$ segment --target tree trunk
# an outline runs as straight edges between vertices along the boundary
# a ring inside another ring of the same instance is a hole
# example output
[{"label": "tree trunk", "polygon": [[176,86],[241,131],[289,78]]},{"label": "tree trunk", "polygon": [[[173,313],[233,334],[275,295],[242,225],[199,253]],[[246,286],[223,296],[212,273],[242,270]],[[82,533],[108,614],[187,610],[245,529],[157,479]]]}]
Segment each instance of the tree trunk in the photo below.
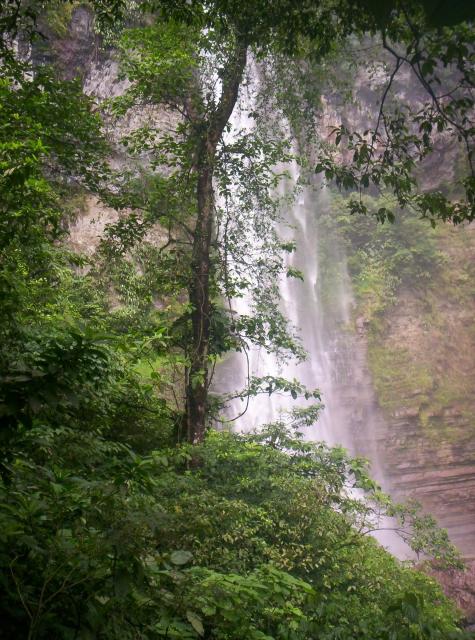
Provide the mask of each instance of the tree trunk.
[{"label": "tree trunk", "polygon": [[236,102],[241,81],[246,62],[246,45],[238,41],[234,52],[223,74],[223,83],[220,99],[216,107],[206,120],[195,121],[197,136],[197,160],[196,164],[197,182],[197,218],[193,238],[192,263],[192,275],[189,291],[189,299],[192,306],[191,318],[192,324],[192,341],[186,399],[188,439],[191,443],[198,443],[203,440],[206,430],[207,404],[209,381],[209,366],[210,320],[211,303],[210,298],[210,279],[211,259],[210,252],[213,229],[214,205],[213,178],[217,148],[225,127],[231,115]]},{"label": "tree trunk", "polygon": [[213,167],[206,159],[199,171],[197,189],[198,214],[194,237],[192,259],[192,279],[189,293],[189,297],[192,308],[191,318],[192,324],[192,349],[187,391],[188,439],[193,443],[202,441],[205,432],[208,385],[208,360],[210,329],[210,301],[209,290],[210,260],[210,251],[213,222],[213,211],[214,201],[212,181],[213,177]]}]

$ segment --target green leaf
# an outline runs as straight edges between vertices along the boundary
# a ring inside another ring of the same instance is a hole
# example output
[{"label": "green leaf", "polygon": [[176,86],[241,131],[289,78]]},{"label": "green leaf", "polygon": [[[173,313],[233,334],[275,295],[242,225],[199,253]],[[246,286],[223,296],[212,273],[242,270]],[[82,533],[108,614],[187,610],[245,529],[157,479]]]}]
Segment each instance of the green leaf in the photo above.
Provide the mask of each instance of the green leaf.
[{"label": "green leaf", "polygon": [[186,616],[188,620],[197,633],[201,636],[205,635],[204,634],[204,629],[201,618],[198,615],[191,611],[187,611]]},{"label": "green leaf", "polygon": [[212,616],[216,614],[216,607],[208,605],[206,605],[202,607],[201,611],[202,611],[204,615],[208,616]]}]

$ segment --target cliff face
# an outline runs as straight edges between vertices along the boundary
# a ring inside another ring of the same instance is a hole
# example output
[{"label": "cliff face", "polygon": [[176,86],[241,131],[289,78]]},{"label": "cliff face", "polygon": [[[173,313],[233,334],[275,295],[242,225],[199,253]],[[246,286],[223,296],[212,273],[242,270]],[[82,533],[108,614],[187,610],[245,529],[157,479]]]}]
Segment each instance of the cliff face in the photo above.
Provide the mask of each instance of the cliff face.
[{"label": "cliff face", "polygon": [[73,3],[64,3],[64,7],[58,6],[56,10],[51,10],[41,17],[41,30],[44,37],[36,41],[32,52],[34,61],[38,64],[54,64],[64,79],[71,80],[76,78],[85,79],[94,64],[100,62],[104,63],[107,57],[101,50],[99,37],[94,30],[94,20],[92,11],[85,5]]},{"label": "cliff face", "polygon": [[381,314],[379,328],[367,327],[369,364],[378,398],[386,419],[382,447],[384,465],[394,491],[399,495],[413,495],[438,517],[439,522],[449,530],[452,539],[467,557],[475,558],[475,398],[473,392],[475,385],[474,268],[475,230],[474,226],[458,229],[446,226],[437,231],[437,240],[442,259],[423,288],[400,287],[393,304]]},{"label": "cliff face", "polygon": [[[64,80],[80,79],[85,94],[89,96],[99,105],[105,100],[122,95],[131,84],[120,77],[116,51],[105,46],[100,35],[96,32],[93,13],[88,4],[66,3],[42,18],[42,31],[46,38],[37,42],[31,53],[35,64],[52,64]],[[108,225],[116,223],[125,212],[119,212],[106,205],[98,199],[89,195],[74,194],[67,207],[73,214],[65,222],[69,228],[68,244],[75,250],[89,257],[94,254]],[[147,170],[148,159],[147,154],[131,156],[121,142],[121,138],[139,127],[149,124],[154,127],[167,128],[176,124],[176,119],[167,110],[148,105],[130,109],[128,113],[114,122],[104,121],[104,131],[110,143],[111,154],[109,160],[111,168],[118,171],[125,169],[132,173]],[[167,234],[158,224],[154,224],[144,239],[158,246],[166,242]]]},{"label": "cliff face", "polygon": [[[332,208],[328,215],[320,215],[319,250],[326,307],[331,306],[332,277],[325,280],[325,273],[331,274],[334,257],[324,249],[337,236],[344,246],[355,302],[349,336],[345,338],[352,357],[344,357],[349,374],[342,375],[339,392],[346,411],[345,420],[353,431],[353,449],[371,458],[376,475],[397,498],[415,498],[447,528],[453,541],[467,558],[475,558],[475,293],[475,226],[456,227],[441,224],[433,231],[428,222],[416,219],[408,212],[396,212],[396,224],[380,226],[368,219],[351,218],[345,214],[346,197],[334,192]],[[337,94],[329,94],[324,103],[323,132],[340,122],[352,129],[363,131],[373,123],[384,84],[385,73],[373,74],[361,70],[348,80],[354,102],[347,107]],[[434,153],[419,167],[418,176],[422,189],[442,189],[446,193],[456,194],[456,184],[465,160],[454,141],[440,138]],[[398,79],[394,96],[420,108],[428,98],[408,73]],[[365,199],[369,209],[387,205],[382,196],[374,193]],[[368,442],[363,424],[369,421],[376,442]]]},{"label": "cliff face", "polygon": [[[335,195],[333,210],[321,220],[319,244],[325,246],[330,235],[337,234],[345,245],[354,297],[353,316],[345,331],[340,330],[339,347],[335,352],[341,363],[337,371],[337,389],[341,410],[340,421],[350,433],[343,442],[354,451],[370,458],[375,475],[396,498],[415,498],[447,528],[452,539],[466,558],[475,558],[475,380],[474,272],[475,226],[457,228],[444,224],[432,231],[429,224],[402,214],[395,224],[384,227],[341,215],[342,203]],[[333,255],[320,251],[323,297],[327,314],[331,304]]]},{"label": "cliff face", "polygon": [[[378,225],[368,219],[351,218],[344,213],[344,198],[333,193],[333,206],[326,215],[318,211],[321,308],[328,326],[334,370],[333,393],[338,400],[338,409],[332,416],[336,421],[337,438],[354,453],[366,456],[371,462],[373,474],[396,499],[414,498],[445,527],[467,562],[467,571],[433,571],[446,592],[464,611],[468,626],[475,628],[475,329],[474,321],[475,301],[475,229],[474,225],[456,228],[442,224],[433,231],[428,223],[400,212],[394,225]],[[354,299],[353,313],[349,322],[338,322],[334,297],[342,279],[348,272]],[[346,264],[335,262],[335,236],[346,249]],[[405,554],[394,539],[384,537],[380,540],[397,554]]]}]

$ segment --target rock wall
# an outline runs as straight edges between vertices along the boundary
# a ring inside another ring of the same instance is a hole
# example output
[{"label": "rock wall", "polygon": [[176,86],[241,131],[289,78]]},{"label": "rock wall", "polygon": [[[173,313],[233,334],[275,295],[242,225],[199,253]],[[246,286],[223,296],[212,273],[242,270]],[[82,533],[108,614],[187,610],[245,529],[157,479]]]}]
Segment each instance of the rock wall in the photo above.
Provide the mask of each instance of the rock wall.
[{"label": "rock wall", "polygon": [[[31,53],[34,63],[54,65],[61,77],[67,80],[80,79],[85,94],[91,96],[99,105],[105,100],[122,95],[131,84],[120,76],[116,52],[103,44],[101,36],[96,32],[93,13],[89,5],[71,2],[42,17],[42,31],[45,37],[36,43]],[[69,219],[65,220],[69,233],[67,243],[72,249],[91,257],[98,247],[107,225],[117,222],[121,215],[127,215],[127,211],[119,212],[106,205],[97,198],[89,195],[73,194],[67,208],[71,213]],[[139,127],[148,124],[159,129],[168,130],[176,126],[176,116],[167,110],[150,105],[133,107],[126,115],[112,123],[105,120],[104,131],[111,144],[110,166],[114,170],[126,169],[130,173],[147,169],[148,155],[131,156],[120,143],[121,138]],[[160,245],[167,241],[167,233],[156,223],[147,234],[144,240]]]},{"label": "rock wall", "polygon": [[[355,453],[369,457],[374,475],[393,496],[399,499],[414,498],[421,502],[425,510],[434,514],[467,559],[475,559],[475,302],[475,227],[442,225],[432,232],[428,223],[419,220],[415,228],[411,220],[385,231],[378,227],[364,230],[367,244],[360,243],[361,228],[353,218],[340,234],[353,238],[346,245],[348,263],[352,268],[354,303],[352,319],[346,327],[337,324],[331,329],[332,292],[336,290],[334,252],[320,252],[321,260],[323,313],[329,317],[329,330],[335,334],[330,342],[335,345],[332,358],[336,360],[334,394],[339,398],[338,423],[334,428],[340,431],[337,438]],[[320,246],[332,245],[331,231],[323,221],[320,225]],[[418,253],[427,252],[423,277],[419,272]],[[329,218],[332,225],[336,213],[341,212],[342,202],[337,202]],[[397,275],[402,269],[406,270],[403,278]]]},{"label": "rock wall", "polygon": [[369,332],[369,361],[379,401],[385,415],[387,427],[382,434],[383,463],[394,491],[399,495],[414,496],[448,528],[451,538],[467,558],[475,558],[475,331],[474,321],[475,303],[474,273],[475,227],[455,228],[447,226],[438,232],[438,243],[443,255],[443,263],[423,290],[404,288],[398,292],[395,303],[385,311],[381,330]]},{"label": "rock wall", "polygon": [[[332,255],[325,256],[324,245],[333,242],[332,235],[336,233],[344,243],[353,283],[355,306],[349,336],[341,336],[352,356],[341,355],[343,361],[339,387],[346,422],[353,425],[353,450],[371,458],[375,474],[397,498],[415,497],[438,518],[467,559],[475,557],[475,226],[457,227],[442,224],[433,232],[428,222],[407,219],[391,233],[376,227],[369,222],[347,218],[344,223],[345,197],[335,195],[331,216],[323,217],[319,250],[326,264],[319,266],[322,273],[333,270]],[[346,80],[351,88],[352,103],[340,92],[329,93],[323,101],[322,135],[342,122],[350,129],[364,131],[374,123],[387,76],[383,66],[384,52],[375,52],[375,65],[361,68]],[[434,151],[417,170],[422,189],[437,188],[456,195],[456,183],[465,160],[455,142],[441,137]],[[393,98],[420,108],[428,98],[412,75],[407,71],[395,80]],[[368,421],[374,434],[374,442],[365,440]],[[322,285],[332,291],[331,279]],[[372,192],[374,207],[379,196]],[[342,152],[342,161],[351,160]]]}]

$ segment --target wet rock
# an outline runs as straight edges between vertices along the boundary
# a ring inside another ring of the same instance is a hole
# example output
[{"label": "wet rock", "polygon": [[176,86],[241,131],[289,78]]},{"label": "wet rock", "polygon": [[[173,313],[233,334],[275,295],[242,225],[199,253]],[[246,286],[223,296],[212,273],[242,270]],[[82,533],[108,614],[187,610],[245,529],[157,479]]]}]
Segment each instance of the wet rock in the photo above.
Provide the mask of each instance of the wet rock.
[{"label": "wet rock", "polygon": [[443,570],[436,567],[425,567],[425,571],[438,580],[447,596],[453,599],[465,616],[465,628],[468,630],[475,630],[475,561],[469,561],[466,566],[466,570],[454,570],[456,569]]},{"label": "wet rock", "polygon": [[412,418],[418,416],[420,411],[419,407],[418,406],[416,407],[412,407],[402,408],[396,411],[392,414],[394,418]]}]

